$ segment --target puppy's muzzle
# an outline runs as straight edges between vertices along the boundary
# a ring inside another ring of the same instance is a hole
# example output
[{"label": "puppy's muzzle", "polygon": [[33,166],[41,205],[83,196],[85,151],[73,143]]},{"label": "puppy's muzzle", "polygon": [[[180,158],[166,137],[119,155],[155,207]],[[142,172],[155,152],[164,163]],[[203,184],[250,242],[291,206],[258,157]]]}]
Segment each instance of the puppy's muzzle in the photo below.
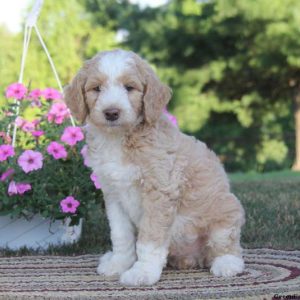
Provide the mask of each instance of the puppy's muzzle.
[{"label": "puppy's muzzle", "polygon": [[103,111],[105,118],[108,121],[115,121],[119,119],[120,115],[120,110],[115,108],[109,108],[111,109],[107,109]]}]

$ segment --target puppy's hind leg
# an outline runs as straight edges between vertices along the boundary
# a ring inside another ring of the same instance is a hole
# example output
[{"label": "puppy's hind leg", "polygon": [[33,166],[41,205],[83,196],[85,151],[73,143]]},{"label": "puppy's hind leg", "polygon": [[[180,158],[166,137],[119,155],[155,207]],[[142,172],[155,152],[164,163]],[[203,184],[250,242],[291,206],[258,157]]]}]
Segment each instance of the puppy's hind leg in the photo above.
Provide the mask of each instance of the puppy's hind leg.
[{"label": "puppy's hind leg", "polygon": [[205,256],[205,262],[208,267],[211,267],[210,271],[216,276],[228,277],[236,275],[243,272],[244,268],[244,262],[242,256],[242,249],[240,246],[240,223],[239,221],[229,226],[218,226],[213,228],[210,233],[208,242],[206,247]]}]

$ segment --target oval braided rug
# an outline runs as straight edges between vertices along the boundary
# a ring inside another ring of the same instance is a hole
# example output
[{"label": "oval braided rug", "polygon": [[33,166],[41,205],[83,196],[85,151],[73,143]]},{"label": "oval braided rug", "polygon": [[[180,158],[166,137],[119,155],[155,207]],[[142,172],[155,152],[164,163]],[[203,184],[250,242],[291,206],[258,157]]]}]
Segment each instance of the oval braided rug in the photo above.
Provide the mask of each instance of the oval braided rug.
[{"label": "oval braided rug", "polygon": [[125,287],[120,285],[117,277],[107,278],[96,274],[96,268],[98,261],[98,256],[88,255],[70,257],[54,256],[40,256],[22,257],[0,258],[0,299],[127,299],[217,299],[221,298],[260,299],[281,299],[275,297],[286,295],[284,299],[300,299],[300,251],[282,251],[266,249],[245,250],[246,271],[242,274],[229,279],[213,277],[207,270],[189,270],[185,271],[165,270],[159,283],[151,287]]}]

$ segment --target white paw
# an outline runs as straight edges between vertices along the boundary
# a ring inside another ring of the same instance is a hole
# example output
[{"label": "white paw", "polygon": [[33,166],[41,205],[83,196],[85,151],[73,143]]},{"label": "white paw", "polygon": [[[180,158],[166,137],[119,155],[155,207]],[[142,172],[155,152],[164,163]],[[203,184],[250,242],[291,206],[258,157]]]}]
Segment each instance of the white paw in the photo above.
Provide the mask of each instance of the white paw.
[{"label": "white paw", "polygon": [[210,271],[212,273],[216,276],[229,277],[234,276],[238,274],[243,272],[244,268],[244,263],[243,259],[233,255],[228,254],[226,255],[220,256],[215,258],[212,264]]},{"label": "white paw", "polygon": [[115,275],[119,275],[130,268],[132,266],[136,259],[137,258],[133,255],[114,254],[114,253],[110,251],[101,256],[100,259],[100,263],[97,269],[97,273],[101,275],[111,276]]},{"label": "white paw", "polygon": [[152,285],[157,282],[160,278],[161,273],[162,269],[149,264],[138,262],[136,262],[131,269],[130,269],[122,274],[120,278],[120,282],[125,285],[135,286],[142,285]]}]

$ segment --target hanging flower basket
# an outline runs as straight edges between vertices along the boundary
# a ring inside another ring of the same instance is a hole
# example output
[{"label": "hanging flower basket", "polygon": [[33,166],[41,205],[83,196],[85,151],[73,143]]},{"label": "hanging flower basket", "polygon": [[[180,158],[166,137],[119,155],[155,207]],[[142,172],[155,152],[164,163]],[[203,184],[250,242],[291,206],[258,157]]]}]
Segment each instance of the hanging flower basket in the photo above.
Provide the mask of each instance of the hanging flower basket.
[{"label": "hanging flower basket", "polygon": [[[24,246],[45,248],[49,244],[71,243],[78,240],[81,232],[82,219],[88,218],[90,212],[95,211],[102,200],[101,187],[96,177],[88,167],[88,163],[86,159],[86,147],[84,143],[84,133],[82,128],[76,126],[72,117],[62,98],[62,86],[50,55],[38,29],[36,23],[43,1],[37,0],[26,21],[22,56],[19,80],[6,88],[7,107],[0,109],[0,247],[9,247],[16,248]],[[52,88],[46,88],[42,90],[37,88],[30,90],[23,83],[24,66],[29,46],[32,29],[34,29],[48,59],[59,87],[59,91]]]},{"label": "hanging flower basket", "polygon": [[80,221],[78,225],[69,226],[70,220],[68,217],[65,221],[52,221],[48,218],[45,218],[38,214],[29,219],[22,217],[11,218],[10,216],[0,216],[0,248],[7,248],[15,250],[24,247],[31,249],[46,249],[51,245],[55,245],[70,244],[78,241],[81,235],[82,225],[82,221]]},{"label": "hanging flower basket", "polygon": [[[51,242],[56,244],[77,241],[81,230],[82,218],[88,218],[89,212],[94,211],[102,198],[100,190],[101,186],[96,177],[88,167],[83,131],[80,127],[70,126],[70,114],[58,91],[48,88],[38,92],[38,90],[28,91],[26,87],[21,84],[12,84],[7,88],[6,93],[10,109],[1,112],[0,128],[7,128],[13,121],[15,106],[18,105],[19,109],[31,116],[31,121],[20,116],[15,119],[18,134],[15,140],[16,146],[12,146],[12,138],[5,132],[0,132],[0,216],[0,230],[1,240],[0,247],[20,245],[25,247],[31,239],[27,236],[30,232],[36,237],[36,241],[29,243],[31,247],[39,245],[43,247]],[[75,236],[67,238],[67,232],[76,232]],[[19,99],[17,104],[11,103],[14,99]],[[18,218],[22,218],[25,223],[21,224]],[[7,234],[3,234],[3,228],[7,229]],[[45,228],[38,228],[39,224]]]}]

